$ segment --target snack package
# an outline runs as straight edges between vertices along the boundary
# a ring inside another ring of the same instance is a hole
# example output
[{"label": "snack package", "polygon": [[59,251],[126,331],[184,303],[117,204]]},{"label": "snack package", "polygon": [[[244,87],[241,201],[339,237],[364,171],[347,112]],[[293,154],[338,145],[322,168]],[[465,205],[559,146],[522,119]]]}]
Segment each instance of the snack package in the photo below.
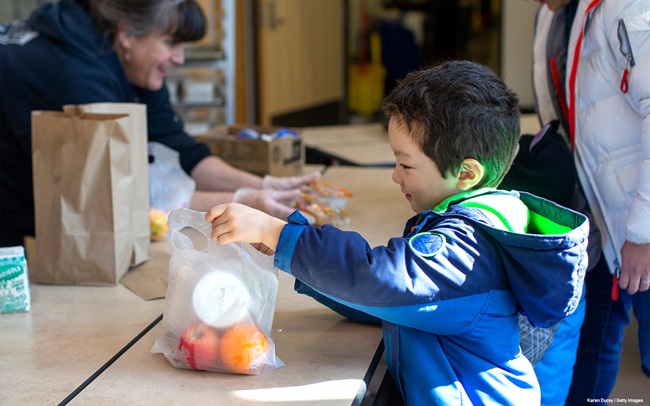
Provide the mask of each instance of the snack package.
[{"label": "snack package", "polygon": [[173,249],[170,264],[166,300],[163,316],[163,325],[168,332],[156,340],[151,352],[162,353],[173,366],[177,368],[255,375],[283,366],[283,362],[276,357],[274,344],[271,338],[271,330],[278,288],[277,270],[273,265],[273,257],[260,253],[249,244],[235,243],[220,245],[210,239],[212,228],[205,220],[205,214],[187,209],[175,209],[170,213],[169,224]]},{"label": "snack package", "polygon": [[31,302],[27,266],[24,250],[22,246],[0,248],[0,313],[8,313],[29,311]]},{"label": "snack package", "polygon": [[338,185],[319,179],[302,188],[301,193],[295,204],[295,208],[308,213],[314,216],[316,220],[316,226],[321,226],[326,224],[330,224],[340,228],[349,225],[349,219],[345,210],[345,206],[348,198],[353,195],[350,191]]}]

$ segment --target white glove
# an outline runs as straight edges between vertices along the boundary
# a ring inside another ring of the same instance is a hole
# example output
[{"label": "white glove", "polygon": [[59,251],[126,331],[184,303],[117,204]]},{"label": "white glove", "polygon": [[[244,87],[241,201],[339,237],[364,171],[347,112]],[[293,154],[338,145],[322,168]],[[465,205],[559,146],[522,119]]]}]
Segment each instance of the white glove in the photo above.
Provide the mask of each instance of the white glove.
[{"label": "white glove", "polygon": [[297,177],[278,177],[267,175],[263,178],[263,184],[262,188],[265,189],[284,190],[297,189],[304,185],[308,185],[315,180],[320,179],[321,175],[320,171],[316,171],[309,174]]},{"label": "white glove", "polygon": [[[240,188],[234,193],[232,201],[244,204],[264,212],[274,217],[286,220],[289,215],[296,210],[295,203],[300,194],[300,190],[296,189],[288,190],[272,190],[245,188]],[[315,218],[305,213],[301,212],[311,224],[315,224]]]}]

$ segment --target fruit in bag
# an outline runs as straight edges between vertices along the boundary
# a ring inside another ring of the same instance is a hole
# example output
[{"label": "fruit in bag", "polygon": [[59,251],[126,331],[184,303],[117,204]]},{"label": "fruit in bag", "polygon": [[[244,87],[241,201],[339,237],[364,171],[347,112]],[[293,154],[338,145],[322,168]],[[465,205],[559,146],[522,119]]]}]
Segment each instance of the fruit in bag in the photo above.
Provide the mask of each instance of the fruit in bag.
[{"label": "fruit in bag", "polygon": [[253,374],[264,365],[255,360],[266,353],[269,346],[269,342],[264,332],[254,325],[250,324],[238,324],[225,331],[221,339],[220,348],[220,354],[223,365],[234,372],[245,374]]},{"label": "fruit in bag", "polygon": [[199,370],[208,370],[216,366],[219,354],[219,340],[217,332],[209,326],[200,323],[192,325],[185,330],[180,338],[178,350],[188,350],[187,362],[192,369]]}]

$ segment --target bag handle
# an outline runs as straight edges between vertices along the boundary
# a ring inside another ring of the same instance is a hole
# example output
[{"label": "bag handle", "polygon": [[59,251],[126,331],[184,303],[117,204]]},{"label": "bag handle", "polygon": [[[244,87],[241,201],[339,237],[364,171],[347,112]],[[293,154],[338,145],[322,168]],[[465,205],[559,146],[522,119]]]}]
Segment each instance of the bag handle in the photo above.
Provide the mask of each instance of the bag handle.
[{"label": "bag handle", "polygon": [[[199,251],[207,251],[207,241],[211,239],[212,225],[205,220],[206,213],[184,208],[181,208],[170,211],[168,223],[171,233],[171,240],[172,244],[175,248],[186,249],[193,249]],[[203,238],[198,237],[196,231]]]}]

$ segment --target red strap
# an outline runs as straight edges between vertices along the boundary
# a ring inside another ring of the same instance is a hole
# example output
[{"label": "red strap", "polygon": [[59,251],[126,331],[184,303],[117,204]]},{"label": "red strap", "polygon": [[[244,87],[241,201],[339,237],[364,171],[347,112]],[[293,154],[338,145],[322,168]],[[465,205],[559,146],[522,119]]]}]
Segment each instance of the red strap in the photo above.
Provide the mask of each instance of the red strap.
[{"label": "red strap", "polygon": [[562,111],[563,116],[565,119],[569,117],[568,107],[562,84],[560,78],[557,66],[556,58],[553,57],[549,59],[549,62],[552,78],[556,92]]},{"label": "red strap", "polygon": [[620,85],[620,89],[622,92],[623,93],[627,93],[629,88],[629,84],[628,80],[629,70],[626,68],[623,73],[622,80]]},{"label": "red strap", "polygon": [[618,281],[618,277],[614,275],[613,278],[613,282],[612,286],[611,297],[612,301],[617,301],[619,296],[619,290]]},{"label": "red strap", "polygon": [[576,121],[575,112],[576,107],[575,104],[575,85],[578,65],[580,57],[581,48],[585,25],[589,13],[599,4],[601,0],[593,0],[588,6],[582,21],[582,27],[578,38],[576,44],[569,80],[569,125],[571,144],[574,147],[575,137],[575,119]]}]

